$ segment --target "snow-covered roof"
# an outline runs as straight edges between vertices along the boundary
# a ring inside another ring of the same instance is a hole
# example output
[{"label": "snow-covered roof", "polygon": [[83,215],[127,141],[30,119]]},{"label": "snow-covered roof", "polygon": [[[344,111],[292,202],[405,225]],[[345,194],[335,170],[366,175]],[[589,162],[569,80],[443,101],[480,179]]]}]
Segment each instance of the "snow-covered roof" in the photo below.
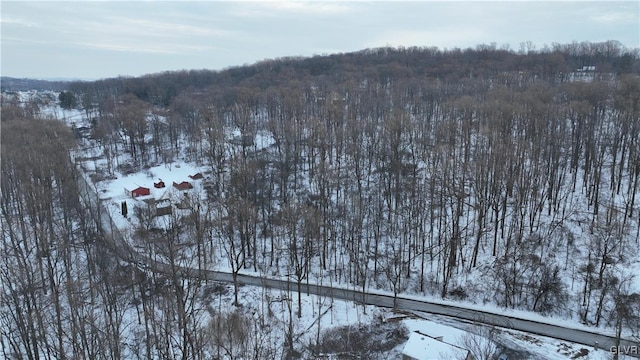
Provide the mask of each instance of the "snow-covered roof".
[{"label": "snow-covered roof", "polygon": [[[151,196],[156,199],[160,199],[165,197],[166,191],[171,185],[173,181],[179,183],[189,179],[188,175],[197,173],[202,171],[199,167],[183,162],[175,162],[177,163],[159,165],[136,173],[125,175],[116,172],[116,179],[101,181],[96,185],[101,192],[101,198],[109,198],[115,200],[125,200],[125,195],[129,197],[132,190],[139,187],[144,187],[150,189]],[[156,188],[152,185],[160,179],[165,182],[166,188]],[[124,194],[122,189],[126,189],[128,194]]]},{"label": "snow-covered roof", "polygon": [[402,354],[413,359],[420,360],[433,360],[453,358],[465,358],[468,351],[458,347],[417,332],[412,332],[408,340],[403,349]]}]

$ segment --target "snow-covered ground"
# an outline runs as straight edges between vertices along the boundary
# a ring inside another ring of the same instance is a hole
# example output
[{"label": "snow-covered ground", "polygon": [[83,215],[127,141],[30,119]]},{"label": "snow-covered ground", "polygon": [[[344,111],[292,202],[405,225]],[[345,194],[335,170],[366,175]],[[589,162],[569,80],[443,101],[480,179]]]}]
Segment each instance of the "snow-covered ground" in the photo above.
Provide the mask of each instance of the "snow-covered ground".
[{"label": "snow-covered ground", "polygon": [[[124,232],[133,225],[131,216],[127,219],[122,216],[120,205],[122,201],[134,203],[147,198],[159,199],[165,196],[167,191],[172,191],[172,183],[186,181],[196,185],[194,192],[202,191],[198,184],[203,180],[191,180],[188,175],[206,172],[201,166],[183,161],[176,161],[172,163],[152,167],[140,172],[124,174],[114,169],[112,178],[94,183],[118,227]],[[318,331],[342,325],[368,323],[393,316],[386,310],[369,307],[365,315],[362,306],[347,302],[304,295],[302,317],[295,320],[299,343],[310,342]],[[598,360],[611,358],[611,353],[606,349],[587,348],[582,345],[565,343],[558,340],[526,334],[511,330],[498,330],[496,336],[499,343],[522,356],[526,353],[532,359],[563,359],[574,358]],[[499,307],[474,298],[469,301],[450,301],[427,295],[402,295],[408,297],[448,304],[505,315],[511,315],[526,319],[613,335],[613,331],[602,326],[598,329],[578,323],[575,318],[562,319],[546,317],[536,313]],[[244,313],[274,314],[273,326],[282,327],[288,326],[288,309],[282,297],[296,294],[248,287],[240,289]],[[435,336],[443,336],[447,342],[455,343],[476,330],[467,325],[439,317],[425,316],[430,320],[411,318],[402,321],[410,331],[418,331]],[[78,110],[62,110],[58,108],[48,108],[47,112],[71,125],[82,126],[86,125],[83,112]],[[99,157],[84,161],[81,165],[91,173],[102,168],[104,160],[99,158],[100,150],[94,148],[95,152],[89,155]],[[273,138],[267,132],[258,132],[254,140],[256,149],[263,150],[274,144]],[[219,298],[217,303],[210,304],[232,312],[232,292]],[[128,192],[140,186],[151,189],[151,196],[132,199]],[[575,236],[585,233],[585,228],[567,220],[564,224]],[[640,274],[640,261],[634,261],[624,272],[623,276]],[[229,270],[221,252],[214,263],[217,270]],[[329,274],[313,273],[309,275],[311,281],[328,282]],[[633,291],[640,291],[640,276],[636,276],[630,286]],[[390,358],[398,358],[402,349],[401,344],[389,354]],[[163,180],[167,186],[162,189],[155,189],[152,183]],[[241,132],[231,129],[227,137],[239,137]],[[126,163],[128,157],[122,156],[116,163],[121,164]],[[390,294],[389,291],[369,289],[367,291]],[[587,204],[572,204],[577,208],[587,208]],[[343,282],[332,286],[354,287]],[[298,307],[294,300],[293,312]],[[469,276],[478,277],[478,272]],[[242,272],[252,274],[251,270]],[[637,255],[637,249],[632,250]]]},{"label": "snow-covered ground", "polygon": [[[416,331],[434,337],[442,337],[442,341],[458,346],[463,347],[471,341],[486,345],[492,341],[486,337],[489,333],[487,327],[431,314],[396,312],[390,309],[383,309],[372,306],[365,306],[345,301],[303,294],[302,299],[302,318],[296,318],[297,305],[295,301],[292,309],[296,335],[300,343],[305,344],[313,341],[327,330],[347,325],[353,326],[377,324],[384,322],[401,322],[407,329],[409,333]],[[582,345],[508,329],[496,328],[491,333],[496,353],[508,355],[508,359],[531,359],[560,360],[573,359],[596,360],[610,360],[613,354],[607,349],[596,349]],[[288,317],[289,309],[283,300],[290,296],[297,300],[297,293],[245,286],[240,288],[241,309],[244,313],[256,315],[270,313],[274,315],[270,320],[273,327],[281,327],[283,332],[288,325]],[[229,287],[227,294],[212,300],[211,306],[222,311],[234,311],[232,291]],[[388,359],[400,359],[404,347],[407,339],[386,354]],[[633,358],[621,356],[621,360]],[[285,340],[278,337],[279,342]]]},{"label": "snow-covered ground", "polygon": [[[147,198],[154,198],[158,199],[170,189],[173,182],[180,183],[184,181],[190,182],[194,187],[203,180],[193,180],[188,176],[203,172],[200,168],[196,166],[182,162],[175,162],[146,169],[144,172],[140,172],[124,175],[119,172],[115,172],[115,178],[102,181],[96,184],[99,191],[101,199],[121,200],[130,199],[131,197],[125,189],[129,191],[139,187],[149,188],[152,194],[147,197],[142,196],[137,199],[141,200]],[[165,184],[165,188],[154,188],[154,183],[158,183],[161,179]]]},{"label": "snow-covered ground", "polygon": [[[382,318],[392,318],[398,316],[390,310],[368,306],[365,314],[362,306],[354,303],[302,294],[303,303],[302,318],[294,319],[299,343],[311,342],[319,333],[328,329],[346,325],[357,325],[375,322]],[[154,189],[152,183],[161,179],[170,187],[171,182],[189,181],[195,183],[187,177],[203,170],[196,165],[180,162],[152,167],[143,172],[125,175],[115,172],[115,179],[102,181],[96,184],[102,198],[108,205],[114,220],[122,230],[132,226],[131,219],[124,219],[120,213],[119,201],[134,201],[124,190],[143,186],[152,189],[149,197],[158,198],[162,197],[167,189]],[[588,360],[602,360],[611,358],[611,353],[605,349],[596,349],[545,337],[499,328],[494,335],[500,351],[512,356],[526,356],[530,359],[563,359],[578,358]],[[273,313],[276,318],[272,323],[283,328],[288,325],[287,315],[289,310],[283,297],[291,296],[294,300],[291,310],[296,318],[296,292],[285,293],[246,286],[240,288],[240,297],[244,312],[254,313],[263,312]],[[465,337],[473,337],[478,327],[442,317],[422,314],[424,318],[410,317],[401,321],[411,332],[416,331],[436,337],[442,336],[444,340],[455,345],[463,346]],[[548,318],[539,314],[525,311],[501,308],[490,304],[479,304],[471,302],[443,300],[432,296],[402,294],[403,296],[419,300],[427,300],[443,304],[450,304],[476,310],[522,318],[582,330],[593,331],[592,327],[586,326],[571,319]],[[234,312],[232,290],[211,305],[218,306],[221,311]],[[400,358],[404,343],[392,350],[388,355],[390,359]],[[223,260],[216,263],[216,270],[231,271]],[[373,293],[393,295],[390,291],[367,289]],[[240,272],[251,275],[265,275],[258,272],[245,270]],[[601,329],[597,332],[613,335],[613,331]],[[333,284],[337,287],[354,288],[346,284]],[[276,341],[285,341],[279,337]]]},{"label": "snow-covered ground", "polygon": [[[418,331],[435,336],[443,336],[444,340],[462,347],[470,338],[485,344],[487,339],[481,337],[489,335],[498,348],[498,353],[507,355],[509,359],[534,359],[557,360],[574,359],[597,360],[610,360],[613,355],[609,349],[597,348],[532,334],[504,328],[497,328],[491,329],[487,327],[436,315],[417,313],[418,318],[403,321],[411,331]],[[619,359],[633,359],[633,357],[621,355]]]}]

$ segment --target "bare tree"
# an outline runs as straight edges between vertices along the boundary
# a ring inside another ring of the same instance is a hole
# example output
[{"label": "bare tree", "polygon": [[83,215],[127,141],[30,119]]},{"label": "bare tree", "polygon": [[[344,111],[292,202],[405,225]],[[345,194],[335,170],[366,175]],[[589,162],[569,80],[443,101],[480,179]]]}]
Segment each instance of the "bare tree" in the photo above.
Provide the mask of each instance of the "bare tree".
[{"label": "bare tree", "polygon": [[495,329],[487,327],[480,327],[471,332],[467,332],[460,338],[456,341],[459,346],[467,350],[471,353],[473,359],[480,360],[491,360],[496,359],[499,354],[499,350],[494,340],[494,335]]}]

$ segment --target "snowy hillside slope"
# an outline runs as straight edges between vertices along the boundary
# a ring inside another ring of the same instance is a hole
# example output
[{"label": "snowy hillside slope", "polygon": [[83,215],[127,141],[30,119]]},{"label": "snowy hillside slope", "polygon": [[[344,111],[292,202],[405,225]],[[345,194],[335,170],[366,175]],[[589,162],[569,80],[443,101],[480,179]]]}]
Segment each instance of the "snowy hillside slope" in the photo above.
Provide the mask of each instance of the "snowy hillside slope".
[{"label": "snowy hillside slope", "polygon": [[[636,74],[597,73],[579,80],[546,65],[539,70],[469,71],[461,68],[435,77],[407,63],[380,64],[330,77],[308,76],[287,79],[286,72],[247,78],[240,68],[221,85],[174,93],[165,88],[147,89],[153,78],[138,88],[135,81],[121,80],[122,87],[108,88],[109,81],[78,89],[79,109],[62,110],[51,101],[31,102],[38,94],[19,95],[28,105],[3,115],[45,116],[50,123],[3,121],[3,250],[8,256],[3,269],[2,345],[18,353],[47,351],[93,358],[101,344],[110,355],[143,358],[234,356],[254,350],[269,358],[319,353],[320,339],[307,337],[311,324],[296,328],[298,321],[314,322],[318,315],[308,301],[330,303],[299,292],[306,282],[426,299],[537,319],[629,339],[640,338],[640,126],[638,112],[640,81]],[[290,279],[292,286],[285,298],[241,286],[223,287],[173,272],[152,272],[142,264],[120,262],[105,245],[101,220],[73,195],[73,167],[66,168],[61,148],[70,143],[69,134],[78,141],[70,159],[87,173],[120,233],[140,254],[176,269],[186,267]],[[610,354],[502,329],[503,343],[534,358],[608,358]],[[231,346],[229,340],[263,324],[275,296],[279,329]],[[471,52],[469,60],[491,63],[497,54]],[[61,118],[73,131],[63,131],[51,118]],[[37,326],[24,319],[41,315]],[[246,309],[260,307],[258,319]],[[33,141],[30,133],[48,141]],[[21,339],[38,339],[32,346]]]}]

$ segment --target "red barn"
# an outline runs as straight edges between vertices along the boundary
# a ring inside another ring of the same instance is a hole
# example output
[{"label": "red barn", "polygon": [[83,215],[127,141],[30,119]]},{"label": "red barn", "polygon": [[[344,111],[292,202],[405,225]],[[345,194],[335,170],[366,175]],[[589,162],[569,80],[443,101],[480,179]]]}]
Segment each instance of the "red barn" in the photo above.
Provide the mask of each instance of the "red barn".
[{"label": "red barn", "polygon": [[150,189],[148,188],[143,187],[139,187],[131,191],[131,197],[136,198],[136,197],[150,195]]},{"label": "red barn", "polygon": [[173,182],[173,186],[177,189],[180,190],[186,190],[191,189],[194,187],[188,182],[184,181],[180,183]]}]

